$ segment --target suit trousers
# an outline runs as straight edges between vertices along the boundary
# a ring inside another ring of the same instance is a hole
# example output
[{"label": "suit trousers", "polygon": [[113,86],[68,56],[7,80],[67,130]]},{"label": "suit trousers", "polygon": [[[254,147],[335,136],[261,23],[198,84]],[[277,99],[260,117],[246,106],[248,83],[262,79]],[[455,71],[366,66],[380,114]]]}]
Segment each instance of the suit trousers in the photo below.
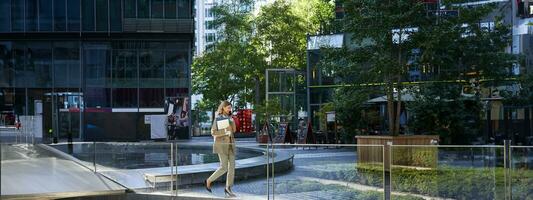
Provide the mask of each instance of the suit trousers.
[{"label": "suit trousers", "polygon": [[235,155],[234,153],[224,154],[220,154],[219,152],[218,156],[220,161],[220,166],[207,180],[212,183],[213,182],[225,173],[227,172],[226,181],[226,187],[230,187],[233,186],[234,181],[235,165]]}]

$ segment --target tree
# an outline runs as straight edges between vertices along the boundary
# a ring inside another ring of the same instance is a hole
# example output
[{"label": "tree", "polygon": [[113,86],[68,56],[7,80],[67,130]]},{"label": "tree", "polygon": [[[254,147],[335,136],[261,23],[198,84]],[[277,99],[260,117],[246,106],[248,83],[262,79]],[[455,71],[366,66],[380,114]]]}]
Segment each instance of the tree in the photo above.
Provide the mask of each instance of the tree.
[{"label": "tree", "polygon": [[258,45],[258,49],[263,53],[269,56],[268,60],[271,68],[289,68],[303,70],[305,65],[306,35],[306,30],[302,23],[302,19],[294,14],[289,3],[281,0],[280,1],[276,1],[269,5],[262,7],[256,21],[257,31],[256,40]]},{"label": "tree", "polygon": [[[303,69],[305,65],[306,33],[316,32],[321,26],[311,26],[310,24],[322,20],[330,20],[332,16],[326,15],[329,3],[321,0],[313,0],[313,5],[323,5],[313,9],[315,14],[310,15],[304,12],[294,13],[298,8],[293,4],[280,0],[262,7],[258,16],[254,16],[251,11],[253,1],[249,0],[241,1],[233,0],[224,2],[212,9],[216,17],[214,25],[220,30],[221,39],[212,46],[202,56],[195,58],[192,66],[193,84],[193,90],[195,94],[202,94],[207,105],[218,105],[218,100],[229,99],[240,105],[251,103],[255,106],[263,104],[264,94],[265,72],[266,68],[284,68]],[[299,0],[301,6],[304,0]],[[323,26],[328,25],[324,21]],[[333,9],[328,11],[332,13]]]},{"label": "tree", "polygon": [[[509,27],[505,26],[500,18],[495,18],[494,27],[481,26],[480,21],[496,8],[491,4],[474,7],[463,7],[453,4],[458,1],[445,1],[440,5],[430,5],[422,1],[408,0],[381,1],[367,0],[345,0],[344,4],[346,15],[344,22],[344,30],[353,42],[343,49],[325,51],[324,56],[325,60],[320,63],[325,67],[334,70],[343,83],[358,86],[370,87],[380,92],[373,95],[385,94],[387,98],[387,107],[388,129],[390,134],[395,135],[399,134],[400,126],[400,114],[402,110],[402,96],[407,89],[405,85],[409,78],[409,71],[415,69],[425,72],[423,77],[426,81],[449,82],[468,82],[472,79],[477,82],[482,79],[495,79],[496,81],[486,81],[482,84],[497,84],[497,80],[502,80],[509,75],[508,71],[516,60],[515,56],[505,53],[505,49],[509,44]],[[458,15],[449,15],[438,10],[443,7],[447,10],[457,11]],[[441,93],[451,89],[455,89],[457,85],[452,87],[444,87]],[[423,84],[418,88],[422,91],[427,91]],[[352,87],[352,90],[360,90],[362,87]],[[475,97],[474,101],[479,102],[479,97]],[[446,97],[434,96],[442,99]],[[422,115],[425,113],[414,113]]]},{"label": "tree", "polygon": [[253,35],[253,17],[250,11],[253,1],[225,1],[224,3],[217,6],[213,9],[214,14],[216,17],[214,25],[220,32],[221,39],[212,46],[201,56],[195,59],[192,66],[193,76],[193,90],[195,94],[202,94],[204,103],[211,106],[213,111],[221,100],[229,100],[233,102],[238,102],[247,101],[254,102],[252,97],[255,85],[259,80],[256,75],[263,71],[265,64],[264,57],[251,42]]},{"label": "tree", "polygon": [[425,14],[423,5],[420,1],[404,0],[398,0],[385,2],[381,1],[367,0],[349,0],[345,2],[345,8],[347,14],[345,18],[345,31],[350,33],[353,40],[360,45],[349,52],[358,55],[354,65],[358,68],[363,69],[372,75],[370,81],[377,83],[382,83],[381,87],[387,98],[388,123],[389,131],[392,135],[398,135],[400,127],[400,117],[402,101],[402,92],[401,82],[406,73],[407,59],[409,55],[409,50],[414,48],[415,44],[408,37],[416,33],[416,27],[420,27],[423,23]]}]

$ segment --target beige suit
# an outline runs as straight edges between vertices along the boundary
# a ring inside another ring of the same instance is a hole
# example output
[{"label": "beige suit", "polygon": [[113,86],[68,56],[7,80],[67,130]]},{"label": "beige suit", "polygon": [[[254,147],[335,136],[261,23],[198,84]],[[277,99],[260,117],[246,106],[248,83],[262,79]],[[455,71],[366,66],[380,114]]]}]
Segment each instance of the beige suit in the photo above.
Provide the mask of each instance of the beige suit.
[{"label": "beige suit", "polygon": [[211,133],[214,138],[213,149],[213,153],[217,153],[220,161],[220,166],[208,179],[209,182],[213,182],[225,173],[227,172],[226,183],[226,187],[231,187],[234,181],[235,161],[235,143],[234,134],[236,129],[235,124],[230,117],[230,122],[231,126],[227,129],[231,134],[226,136],[226,130],[217,130],[216,125],[216,120],[214,121],[211,129]]}]

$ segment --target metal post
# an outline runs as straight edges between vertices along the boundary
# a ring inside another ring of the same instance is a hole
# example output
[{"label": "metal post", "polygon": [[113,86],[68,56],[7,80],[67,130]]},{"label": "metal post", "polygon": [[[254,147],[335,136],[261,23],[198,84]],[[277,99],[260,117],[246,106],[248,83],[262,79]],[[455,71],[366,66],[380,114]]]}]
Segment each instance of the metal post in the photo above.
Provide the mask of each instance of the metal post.
[{"label": "metal post", "polygon": [[273,200],[275,199],[275,173],[274,162],[275,164],[274,151],[275,147],[276,146],[272,145],[272,194]]},{"label": "metal post", "polygon": [[178,169],[178,146],[176,142],[175,149],[176,151],[174,155],[175,157],[174,161],[175,163],[175,167],[176,179],[176,183],[175,196],[178,196],[178,186],[179,186],[178,182],[179,178]]},{"label": "metal post", "polygon": [[169,163],[171,171],[171,178],[169,191],[171,195],[172,193],[173,186],[174,174],[174,166],[173,168],[174,162],[173,145],[173,143],[170,143],[170,163]]},{"label": "metal post", "polygon": [[384,147],[384,155],[388,155],[388,157],[383,156],[384,164],[384,171],[385,177],[384,182],[385,200],[390,200],[391,198],[392,184],[392,175],[391,177],[392,169],[392,142],[387,142]]},{"label": "metal post", "polygon": [[[270,198],[270,183],[269,176],[270,178],[269,171],[270,155],[269,151],[270,139],[268,143],[267,141],[266,148],[267,160],[266,167],[267,183],[267,200],[271,199]],[[267,134],[268,132],[268,127],[267,129]]]},{"label": "metal post", "polygon": [[511,165],[511,154],[510,150],[511,140],[504,140],[504,173],[505,193],[505,200],[510,200],[512,199],[511,183],[510,171]]},{"label": "metal post", "polygon": [[95,163],[96,161],[96,142],[94,140],[96,139],[93,139],[93,162],[94,172],[97,172]]}]

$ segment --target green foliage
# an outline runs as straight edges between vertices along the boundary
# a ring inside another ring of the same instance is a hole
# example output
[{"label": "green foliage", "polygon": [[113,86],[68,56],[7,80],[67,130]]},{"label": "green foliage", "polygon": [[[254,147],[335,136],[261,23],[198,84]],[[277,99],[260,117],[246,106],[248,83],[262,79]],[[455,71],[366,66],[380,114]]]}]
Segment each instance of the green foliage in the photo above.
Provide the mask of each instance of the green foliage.
[{"label": "green foliage", "polygon": [[[400,102],[394,100],[394,90],[402,91],[402,82],[408,78],[408,70],[416,68],[429,74],[429,81],[442,81],[455,80],[470,81],[470,79],[496,79],[482,84],[485,86],[495,85],[501,80],[509,76],[508,69],[519,60],[516,56],[504,52],[510,41],[510,30],[499,16],[494,18],[495,25],[492,30],[480,25],[480,21],[496,9],[495,3],[471,7],[453,6],[458,1],[443,1],[443,5],[447,10],[458,10],[459,16],[439,16],[428,14],[426,5],[422,1],[400,0],[386,3],[370,0],[344,0],[346,15],[344,21],[344,30],[350,37],[346,48],[320,51],[324,55],[318,66],[331,72],[339,84],[348,84],[356,86],[366,86],[374,89],[369,96],[386,95],[389,124],[389,132],[396,135],[399,124],[398,116],[401,111],[397,109]],[[465,133],[476,134],[479,130],[481,110],[479,98],[465,100],[459,95],[462,85],[450,85],[448,86],[427,86],[440,89],[430,98],[420,98],[408,106],[415,116],[414,129],[422,131],[414,133],[436,133],[442,136],[457,136]],[[357,123],[352,119],[346,118],[344,124]],[[355,94],[361,87],[351,87]],[[425,92],[422,96],[431,91],[421,89]],[[422,119],[430,115],[429,119]],[[367,83],[380,83],[374,85]]]},{"label": "green foliage", "polygon": [[434,168],[437,166],[438,152],[438,148],[434,148],[430,147],[424,148],[418,147],[420,148],[404,147],[394,147],[393,154],[393,161],[392,161],[394,165],[406,166],[419,167]]},{"label": "green foliage", "polygon": [[409,122],[410,129],[418,134],[439,135],[441,139],[441,144],[468,144],[480,133],[481,129],[482,121],[480,116],[482,112],[482,105],[480,99],[476,98],[470,99],[465,99],[460,96],[461,86],[457,85],[435,83],[437,84],[427,84],[420,87],[420,91],[416,94],[413,101],[407,103],[408,110],[415,116]]},{"label": "green foliage", "polygon": [[[421,170],[399,167],[394,167],[391,173],[392,177],[392,187],[393,191],[404,192],[444,198],[463,199],[499,199],[503,198],[504,192],[504,169],[500,167],[489,168],[481,167],[477,168],[457,167],[442,167],[432,170]],[[514,170],[512,174],[513,198],[522,199],[532,199],[530,186],[533,182],[533,171],[529,170]],[[361,174],[360,177],[368,177],[366,180],[371,179],[376,179],[383,176],[383,167],[378,165],[359,165],[357,169],[357,173]],[[365,180],[360,178],[358,180]]]},{"label": "green foliage", "polygon": [[505,99],[504,98],[504,103],[505,105],[514,106],[528,106],[533,104],[533,74],[529,73],[530,74],[524,74],[520,76],[517,82],[518,84],[519,82],[520,89],[516,94],[512,94],[507,92],[503,92],[502,95]]},{"label": "green foliage", "polygon": [[[276,186],[275,190],[276,194],[296,193],[318,191],[326,192],[330,192],[334,195],[329,196],[329,199],[351,199],[372,200],[376,200],[383,199],[384,194],[382,192],[368,191],[361,191],[353,189],[349,187],[333,184],[323,184],[317,181],[288,180],[286,181],[280,181],[274,186]],[[411,196],[409,195],[405,196],[401,195],[393,195],[393,199],[406,200],[420,200],[424,198]]]},{"label": "green foliage", "polygon": [[315,32],[328,34],[331,29],[332,23],[335,18],[333,10],[335,9],[335,2],[332,0],[293,0],[292,12],[297,16],[302,17],[301,23],[309,33],[314,34]]},{"label": "green foliage", "polygon": [[[202,55],[194,59],[192,66],[192,81],[194,94],[202,94],[206,105],[216,106],[220,100],[235,100],[238,106],[242,106],[251,103],[256,107],[263,102],[264,97],[265,69],[270,68],[283,68],[304,69],[305,63],[306,33],[313,33],[324,26],[314,25],[317,23],[327,25],[326,21],[331,20],[333,9],[329,10],[329,15],[327,10],[331,8],[331,3],[320,0],[313,0],[311,6],[299,1],[289,3],[283,0],[276,1],[261,8],[258,16],[254,16],[252,10],[253,0],[229,0],[217,5],[213,10],[216,17],[214,24],[220,32],[221,39],[212,46]],[[300,9],[311,9],[311,12],[304,12]]]},{"label": "green foliage", "polygon": [[364,88],[355,89],[353,88],[339,88],[334,91],[333,103],[335,108],[336,114],[336,119],[342,127],[341,136],[343,140],[348,142],[354,140],[354,136],[357,135],[368,134],[362,130],[367,130],[369,129],[368,125],[378,123],[379,117],[376,113],[370,112],[366,110],[369,106],[364,103],[368,100],[370,92],[372,92]]},{"label": "green foliage", "polygon": [[261,124],[265,124],[266,120],[270,119],[270,116],[275,115],[286,115],[288,111],[282,109],[280,105],[281,105],[279,101],[276,99],[271,99],[268,101],[264,101],[260,104],[256,104],[254,111],[256,114],[256,120]]},{"label": "green foliage", "polygon": [[272,4],[262,7],[258,17],[256,18],[257,34],[257,41],[262,52],[263,53],[269,55],[270,65],[274,68],[283,68],[304,69],[305,65],[306,34],[306,30],[302,23],[297,23],[303,20],[294,14],[290,3],[280,0],[272,3]]}]

